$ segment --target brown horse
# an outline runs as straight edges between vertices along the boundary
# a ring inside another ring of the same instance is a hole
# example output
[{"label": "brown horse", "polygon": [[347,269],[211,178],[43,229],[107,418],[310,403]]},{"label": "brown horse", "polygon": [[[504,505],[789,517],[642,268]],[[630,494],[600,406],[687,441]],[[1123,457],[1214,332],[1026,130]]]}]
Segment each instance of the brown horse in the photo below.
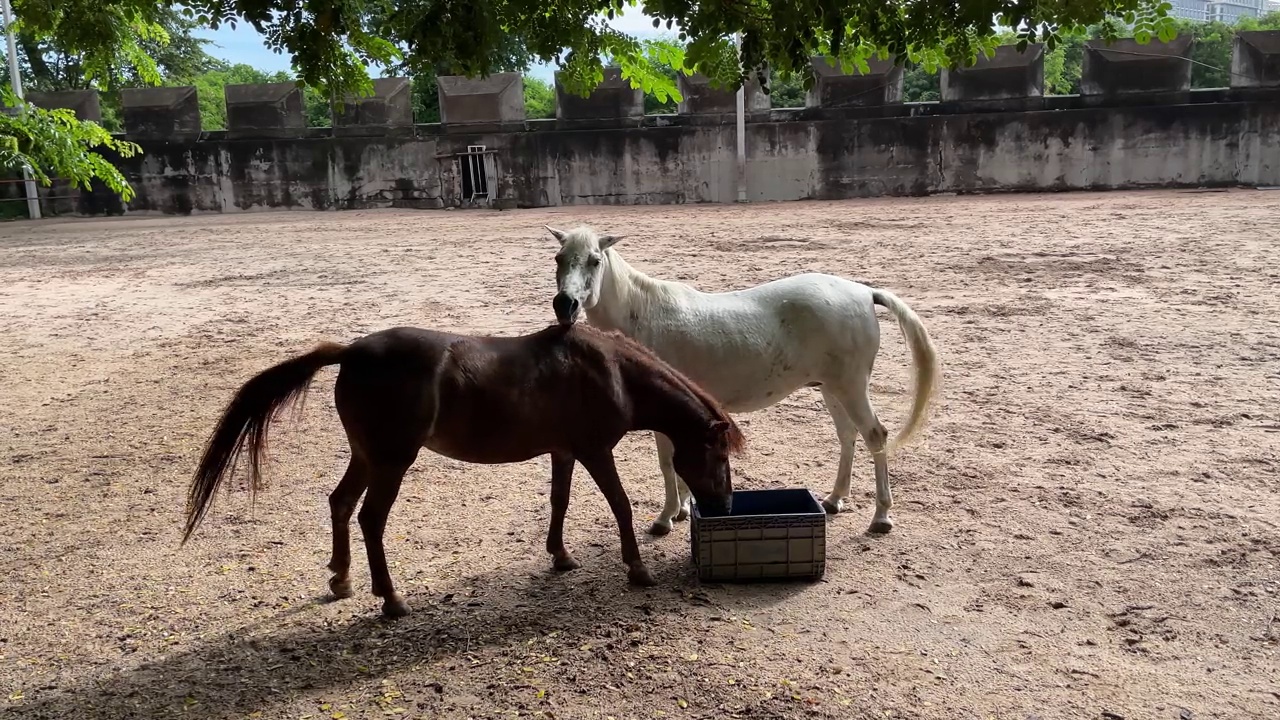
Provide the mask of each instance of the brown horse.
[{"label": "brown horse", "polygon": [[667,435],[675,445],[674,462],[705,515],[731,512],[732,492],[728,455],[742,449],[743,436],[735,423],[708,394],[645,348],[623,336],[580,325],[552,327],[521,337],[474,337],[414,328],[394,328],[365,336],[346,346],[329,343],[268,369],[245,383],[226,409],[208,443],[190,488],[183,545],[202,521],[218,489],[247,445],[251,498],[262,488],[260,464],[266,451],[268,424],[287,406],[303,398],[314,375],[325,366],[341,365],[335,386],[335,405],[351,446],[351,461],[330,498],[333,539],[330,588],[337,598],[351,597],[349,522],[358,499],[368,489],[358,518],[366,543],[374,595],[384,599],[383,614],[394,617],[409,613],[409,607],[395,590],[386,563],[383,540],[385,524],[405,474],[423,447],[460,461],[490,464],[522,462],[549,453],[552,459],[551,517],[546,546],[558,571],[581,567],[564,546],[562,533],[575,461],[582,463],[606,498],[619,525],[623,560],[635,585],[655,584],[642,561],[632,525],[631,505],[615,469],[612,450],[627,431],[649,430]]}]

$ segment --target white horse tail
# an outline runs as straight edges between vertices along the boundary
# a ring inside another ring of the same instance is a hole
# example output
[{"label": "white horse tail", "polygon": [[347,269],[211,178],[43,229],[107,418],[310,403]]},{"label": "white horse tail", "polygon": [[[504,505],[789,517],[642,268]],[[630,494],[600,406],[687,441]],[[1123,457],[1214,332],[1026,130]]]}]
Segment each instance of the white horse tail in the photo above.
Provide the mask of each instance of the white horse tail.
[{"label": "white horse tail", "polygon": [[938,362],[935,348],[923,324],[915,312],[903,301],[891,292],[880,289],[872,289],[873,303],[887,308],[896,318],[904,338],[910,349],[915,369],[914,398],[909,419],[885,450],[887,455],[900,447],[924,426],[932,397],[936,388],[938,376]]}]

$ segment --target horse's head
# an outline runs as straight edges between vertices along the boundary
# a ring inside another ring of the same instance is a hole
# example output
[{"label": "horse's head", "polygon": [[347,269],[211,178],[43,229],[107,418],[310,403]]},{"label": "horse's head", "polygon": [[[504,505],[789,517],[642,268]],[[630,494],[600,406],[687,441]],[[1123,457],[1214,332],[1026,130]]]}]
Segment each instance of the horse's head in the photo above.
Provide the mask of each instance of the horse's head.
[{"label": "horse's head", "polygon": [[577,320],[582,312],[595,306],[599,298],[606,251],[622,238],[614,235],[599,235],[589,228],[582,226],[567,232],[544,226],[560,242],[561,248],[555,257],[556,263],[557,292],[552,302],[557,321],[563,325],[570,325]]},{"label": "horse's head", "polygon": [[729,455],[741,449],[742,437],[740,431],[731,421],[717,420],[712,423],[701,438],[672,438],[674,449],[672,461],[676,472],[685,482],[698,505],[701,513],[706,516],[727,515],[731,513],[733,489],[730,473]]}]

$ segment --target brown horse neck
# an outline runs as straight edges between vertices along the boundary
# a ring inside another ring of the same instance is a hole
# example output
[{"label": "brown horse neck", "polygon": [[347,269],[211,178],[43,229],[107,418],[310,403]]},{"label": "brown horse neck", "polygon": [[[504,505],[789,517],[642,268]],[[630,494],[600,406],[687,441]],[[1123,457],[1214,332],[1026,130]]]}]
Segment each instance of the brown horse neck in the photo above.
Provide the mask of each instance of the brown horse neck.
[{"label": "brown horse neck", "polygon": [[[709,438],[708,429],[719,419],[730,423],[736,438],[741,438],[731,419],[707,398],[700,396],[687,379],[663,368],[640,361],[633,360],[624,364],[624,371],[628,369],[626,381],[630,389],[635,429],[650,430],[667,436],[677,447],[686,443],[704,444]],[[741,444],[738,440],[730,442],[735,445]]]}]

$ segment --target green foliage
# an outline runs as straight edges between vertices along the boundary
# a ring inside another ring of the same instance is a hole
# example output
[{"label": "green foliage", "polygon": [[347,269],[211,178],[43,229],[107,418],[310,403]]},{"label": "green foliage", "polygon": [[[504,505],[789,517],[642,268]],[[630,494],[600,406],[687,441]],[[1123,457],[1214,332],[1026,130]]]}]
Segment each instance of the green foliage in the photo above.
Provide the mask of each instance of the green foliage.
[{"label": "green foliage", "polygon": [[1233,36],[1237,30],[1280,30],[1280,11],[1257,18],[1244,18],[1234,27],[1220,22],[1200,23],[1180,21],[1178,25],[1179,32],[1192,34],[1196,39],[1190,56],[1194,62],[1192,70],[1192,86],[1196,88],[1206,88],[1229,87],[1231,78],[1230,72]]},{"label": "green foliage", "polygon": [[1276,11],[1265,15],[1259,18],[1242,18],[1238,26],[1240,30],[1252,31],[1259,30],[1280,30],[1280,11]]},{"label": "green foliage", "polygon": [[1182,22],[1179,29],[1194,36],[1195,40],[1190,56],[1194,62],[1192,69],[1192,87],[1201,88],[1230,87],[1231,50],[1234,28],[1221,22],[1203,23]]},{"label": "green foliage", "polygon": [[321,90],[311,87],[305,87],[303,91],[304,97],[304,109],[308,127],[332,127],[333,111],[328,98]]},{"label": "green foliage", "polygon": [[155,28],[148,28],[137,37],[138,48],[142,54],[142,67],[134,66],[132,55],[122,53],[95,61],[82,52],[62,45],[56,35],[43,34],[35,30],[30,21],[20,22],[16,40],[21,78],[25,89],[42,91],[96,88],[101,90],[157,84],[162,77],[191,76],[216,68],[220,63],[204,50],[209,41],[191,35],[198,26],[173,9],[161,8],[156,15]]},{"label": "green foliage", "polygon": [[178,77],[165,84],[176,85],[190,84],[196,86],[201,113],[203,130],[220,130],[226,128],[227,116],[225,97],[225,86],[232,84],[250,84],[288,82],[295,80],[290,73],[284,72],[267,73],[246,64],[236,64],[215,69],[192,78]]},{"label": "green foliage", "polygon": [[[1196,39],[1190,56],[1193,61],[1192,72],[1192,88],[1212,88],[1229,86],[1233,34],[1238,30],[1263,29],[1280,29],[1280,13],[1273,13],[1262,18],[1243,18],[1235,28],[1219,22],[1203,23],[1177,19],[1172,24],[1175,34],[1190,34]],[[1077,94],[1080,90],[1084,44],[1086,40],[1120,37],[1130,33],[1119,19],[1110,19],[1087,28],[1073,30],[1062,34],[1062,40],[1045,55],[1045,94]]]},{"label": "green foliage", "polygon": [[[645,114],[670,114],[676,112],[678,102],[683,99],[676,84],[677,72],[683,72],[686,64],[685,48],[677,41],[669,37],[639,41],[634,45],[638,52],[633,55],[618,55],[607,52],[602,61],[602,66],[618,66],[622,77],[631,81],[632,87],[642,90],[645,96]],[[593,83],[598,83],[603,77],[603,71]],[[567,73],[562,73],[562,82],[568,83],[564,79]]]},{"label": "green foliage", "polygon": [[72,111],[64,109],[48,110],[35,107],[18,99],[8,87],[0,88],[0,102],[15,110],[14,114],[0,113],[0,167],[11,172],[28,171],[37,182],[49,187],[53,178],[65,178],[75,188],[88,189],[94,179],[100,180],[127,201],[134,197],[134,191],[120,171],[94,150],[100,146],[127,158],[141,151],[137,144],[118,140],[96,123],[78,120]]},{"label": "green foliage", "polygon": [[430,72],[422,72],[411,76],[411,101],[415,123],[439,123],[441,118],[439,103],[437,74]]},{"label": "green foliage", "polygon": [[772,107],[779,108],[794,108],[805,107],[807,99],[807,93],[802,79],[795,74],[785,75],[774,73],[769,85],[769,93]]},{"label": "green foliage", "polygon": [[604,66],[619,66],[622,77],[633,80],[631,84],[644,92],[644,114],[674,114],[682,97],[678,90],[677,75],[685,67],[685,49],[676,41],[670,38],[649,39],[640,44],[641,54],[632,58],[608,55],[603,59]]},{"label": "green foliage", "polygon": [[940,80],[940,74],[937,70],[930,72],[919,66],[914,66],[904,69],[903,86],[903,102],[911,102],[940,101],[941,97]]},{"label": "green foliage", "polygon": [[[99,90],[102,110],[101,126],[112,131],[120,131],[120,88],[157,84],[174,77],[193,77],[223,65],[204,50],[209,41],[191,35],[197,26],[174,9],[162,8],[155,13],[155,25],[160,29],[144,28],[136,39],[139,57],[134,50],[112,54],[96,59],[74,45],[65,45],[61,34],[69,27],[61,20],[52,31],[42,30],[29,19],[17,23],[16,43],[20,76],[26,91],[56,91],[95,88]],[[6,66],[0,74],[8,85],[8,71]],[[30,11],[29,3],[20,6]]]},{"label": "green foliage", "polygon": [[[163,72],[198,71],[209,58],[201,49],[202,43],[190,37],[191,24],[183,21],[168,4],[141,0],[12,0],[19,69],[28,89],[57,90],[97,87],[102,91],[103,121],[110,127],[118,127],[118,91],[121,85],[152,85],[161,83]],[[134,192],[118,169],[93,150],[105,147],[126,158],[138,153],[138,145],[117,141],[98,123],[77,121],[71,111],[39,109],[17,100],[5,83],[5,102],[17,112],[0,120],[0,166],[10,173],[26,169],[40,182],[48,186],[51,177],[67,178],[75,188],[86,188],[97,178],[128,201]]]},{"label": "green foliage", "polygon": [[[429,63],[410,57],[386,69],[385,76],[408,75],[411,79],[411,101],[415,123],[440,123],[440,114],[437,76],[453,74],[457,64],[451,60]],[[488,72],[525,72],[529,66],[529,53],[522,38],[518,34],[512,33],[501,38],[495,46],[490,61],[493,69]]]},{"label": "green foliage", "polygon": [[556,98],[554,88],[551,84],[535,77],[525,76],[523,80],[524,88],[524,99],[527,119],[553,119],[556,115]]},{"label": "green foliage", "polygon": [[[605,59],[617,63],[631,83],[662,102],[678,96],[673,79],[653,67],[653,47],[606,25],[605,19],[638,8],[641,0],[562,0],[551,5],[529,0],[396,0],[309,0],[188,0],[197,17],[215,25],[243,20],[264,34],[273,49],[290,55],[307,85],[345,89],[368,86],[361,63],[372,61],[387,66],[400,62],[474,77],[499,70],[500,48],[518,32],[530,58],[560,64],[566,89],[586,95],[601,78]],[[939,67],[971,62],[995,46],[991,19],[998,16],[1003,26],[1018,27],[1017,40],[1056,42],[1062,32],[1100,21],[1109,14],[1130,18],[1142,35],[1165,36],[1172,31],[1163,0],[990,0],[986,2],[939,2],[887,3],[880,0],[798,0],[784,4],[762,0],[643,0],[644,11],[658,28],[679,26],[683,57],[667,57],[663,63],[680,71],[700,71],[718,85],[736,87],[758,68],[769,67],[810,80],[809,57],[826,53],[847,67],[861,67],[869,57],[895,55],[923,65],[929,73]],[[730,36],[742,32],[742,65]],[[138,0],[93,0],[105,2],[142,2]]]},{"label": "green foliage", "polygon": [[[161,81],[161,68],[155,56],[157,49],[170,46],[170,35],[166,23],[172,28],[175,16],[169,4],[145,0],[12,0],[18,34],[34,48],[44,47],[56,51],[68,60],[67,73],[90,83],[110,85],[126,76],[137,84],[155,85]],[[27,52],[27,60],[40,59],[40,52]]]}]

